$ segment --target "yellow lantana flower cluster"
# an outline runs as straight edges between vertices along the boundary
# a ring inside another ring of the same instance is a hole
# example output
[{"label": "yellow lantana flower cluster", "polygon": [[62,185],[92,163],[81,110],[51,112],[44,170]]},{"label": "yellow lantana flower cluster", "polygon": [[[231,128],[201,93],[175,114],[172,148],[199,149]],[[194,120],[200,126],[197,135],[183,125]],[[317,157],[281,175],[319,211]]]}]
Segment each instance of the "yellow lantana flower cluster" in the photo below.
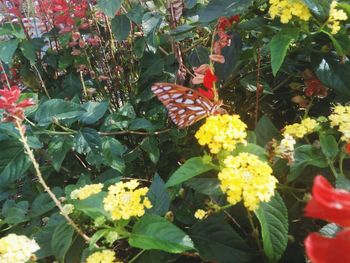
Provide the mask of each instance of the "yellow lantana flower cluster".
[{"label": "yellow lantana flower cluster", "polygon": [[99,183],[100,184],[93,184],[87,185],[76,190],[72,191],[70,197],[73,199],[77,199],[82,200],[87,198],[90,197],[90,196],[98,193],[101,192],[102,188],[103,188],[103,184]]},{"label": "yellow lantana flower cluster", "polygon": [[301,123],[296,123],[291,125],[287,125],[284,129],[283,134],[285,137],[287,134],[295,138],[301,138],[305,136],[305,135],[313,132],[317,126],[317,121],[310,118],[307,118],[303,120],[302,119]]},{"label": "yellow lantana flower cluster", "polygon": [[331,5],[330,6],[329,19],[328,17],[327,25],[331,30],[331,34],[335,34],[338,33],[341,27],[340,26],[340,21],[344,21],[348,19],[347,14],[342,10],[340,10],[336,9],[338,3],[336,2],[338,1],[332,1]]},{"label": "yellow lantana flower cluster", "polygon": [[227,201],[231,204],[235,204],[243,200],[244,206],[248,209],[252,211],[256,210],[258,207],[260,202],[268,202],[274,194],[274,190],[276,186],[277,180],[272,174],[272,168],[267,163],[262,161],[255,155],[243,152],[236,156],[229,156],[224,161],[225,166],[218,175],[221,189],[227,196]]},{"label": "yellow lantana flower cluster", "polygon": [[30,260],[34,252],[38,251],[40,248],[36,241],[32,240],[25,236],[13,234],[10,234],[0,239],[0,263],[24,263]]},{"label": "yellow lantana flower cluster", "polygon": [[122,262],[117,260],[115,256],[115,252],[110,250],[101,250],[103,251],[99,251],[92,254],[87,258],[86,263],[122,263]]},{"label": "yellow lantana flower cluster", "polygon": [[205,124],[202,125],[195,135],[198,140],[199,144],[203,146],[208,145],[211,153],[216,154],[222,149],[230,151],[234,150],[237,143],[246,143],[245,139],[247,135],[246,130],[247,127],[245,123],[241,121],[239,115],[231,115],[226,114],[222,115],[218,115],[207,117]]},{"label": "yellow lantana flower cluster", "polygon": [[283,23],[287,23],[291,20],[293,16],[300,18],[302,20],[307,21],[311,18],[311,14],[306,4],[301,0],[268,0],[271,5],[269,9],[269,13],[272,18],[274,18],[279,15],[282,24]]},{"label": "yellow lantana flower cluster", "polygon": [[113,185],[108,188],[108,192],[107,196],[103,200],[105,210],[110,212],[112,219],[117,220],[123,219],[127,220],[131,217],[136,216],[140,217],[144,215],[146,208],[151,208],[152,206],[150,201],[146,196],[149,189],[146,187],[135,189],[139,186],[139,182],[136,180],[131,180],[128,182],[120,182]]},{"label": "yellow lantana flower cluster", "polygon": [[329,118],[331,127],[335,127],[338,126],[338,130],[344,135],[340,138],[345,141],[349,141],[350,139],[350,106],[346,106],[338,105],[333,108],[333,113],[327,118]]}]

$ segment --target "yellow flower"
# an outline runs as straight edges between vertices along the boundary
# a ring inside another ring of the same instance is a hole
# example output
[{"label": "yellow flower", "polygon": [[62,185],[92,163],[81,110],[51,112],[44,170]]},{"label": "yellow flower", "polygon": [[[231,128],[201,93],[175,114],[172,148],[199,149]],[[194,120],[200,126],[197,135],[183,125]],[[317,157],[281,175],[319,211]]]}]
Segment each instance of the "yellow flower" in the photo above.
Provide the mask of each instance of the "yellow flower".
[{"label": "yellow flower", "polygon": [[338,1],[332,1],[331,5],[330,6],[329,17],[327,21],[327,25],[331,30],[331,34],[337,34],[341,28],[340,25],[340,21],[344,21],[348,19],[348,18],[346,14],[343,10],[340,10],[336,9],[338,3],[336,2]]},{"label": "yellow flower", "polygon": [[87,258],[86,263],[123,263],[115,258],[115,252],[110,250],[101,250],[103,251],[99,251],[92,254]]},{"label": "yellow flower", "polygon": [[74,210],[74,205],[70,204],[66,204],[62,207],[62,211],[59,213],[63,215],[68,215],[72,213]]},{"label": "yellow flower", "polygon": [[288,23],[293,17],[293,16],[297,17],[302,20],[307,21],[311,18],[311,14],[306,4],[301,0],[269,0],[270,5],[269,12],[271,18],[275,18],[276,16],[280,16],[281,23]]},{"label": "yellow flower", "polygon": [[303,120],[302,119],[301,123],[296,123],[291,125],[287,125],[284,129],[283,135],[286,136],[287,134],[295,138],[301,138],[305,136],[305,135],[313,132],[317,126],[318,125],[316,121],[310,118],[307,118]]},{"label": "yellow flower", "polygon": [[10,234],[0,239],[0,263],[24,263],[30,260],[34,252],[38,251],[40,248],[34,239],[32,240],[25,236],[13,234]]},{"label": "yellow flower", "polygon": [[200,220],[204,219],[207,215],[206,211],[202,210],[203,209],[199,209],[195,212],[194,217]]},{"label": "yellow flower", "polygon": [[350,139],[350,106],[346,106],[338,105],[333,108],[333,113],[327,118],[329,118],[331,127],[335,127],[338,126],[338,130],[344,135],[340,138],[345,141],[349,141]]},{"label": "yellow flower", "polygon": [[262,161],[255,155],[248,153],[241,153],[237,156],[229,156],[224,160],[225,166],[218,175],[221,189],[227,196],[227,201],[231,204],[236,204],[242,200],[246,208],[252,211],[256,210],[258,207],[260,202],[268,202],[274,194],[274,190],[276,186],[277,180],[272,174],[272,169],[267,163]]},{"label": "yellow flower", "polygon": [[77,199],[82,200],[87,198],[90,197],[90,196],[98,193],[101,192],[102,188],[103,188],[103,184],[99,183],[100,184],[93,184],[87,185],[76,190],[72,191],[70,197],[73,199]]},{"label": "yellow flower", "polygon": [[108,188],[108,192],[107,196],[103,200],[105,210],[110,212],[112,219],[116,220],[125,219],[135,216],[139,217],[143,216],[145,212],[145,208],[151,208],[152,206],[150,201],[146,196],[149,189],[146,187],[135,189],[139,186],[139,182],[136,180],[132,180],[128,182],[120,182],[113,185]]},{"label": "yellow flower", "polygon": [[216,154],[222,149],[230,151],[234,150],[237,143],[246,143],[245,139],[247,135],[246,131],[247,125],[241,121],[239,115],[231,115],[225,114],[223,115],[219,115],[211,116],[207,118],[205,124],[202,125],[195,135],[200,145],[208,145],[210,152]]}]

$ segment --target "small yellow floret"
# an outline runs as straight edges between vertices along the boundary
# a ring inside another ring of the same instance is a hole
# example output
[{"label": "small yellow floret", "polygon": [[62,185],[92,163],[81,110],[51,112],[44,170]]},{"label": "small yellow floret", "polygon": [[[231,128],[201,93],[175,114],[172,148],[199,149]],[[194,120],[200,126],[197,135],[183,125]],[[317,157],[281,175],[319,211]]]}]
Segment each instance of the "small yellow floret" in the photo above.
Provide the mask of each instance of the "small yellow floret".
[{"label": "small yellow floret", "polygon": [[338,105],[333,108],[333,113],[327,118],[329,118],[331,127],[335,127],[338,126],[338,130],[343,134],[341,138],[341,139],[345,141],[349,141],[350,139],[350,106],[346,106]]},{"label": "small yellow floret", "polygon": [[297,17],[302,20],[307,21],[311,18],[311,13],[308,8],[306,4],[301,0],[269,0],[270,5],[269,12],[271,18],[275,18],[276,16],[280,16],[281,23],[288,23],[293,17],[293,16]]},{"label": "small yellow floret", "polygon": [[230,151],[234,150],[237,143],[246,143],[245,139],[247,135],[246,131],[247,125],[241,121],[239,115],[231,115],[225,114],[223,115],[219,115],[211,116],[207,118],[205,124],[202,125],[195,135],[200,145],[208,145],[210,152],[216,154],[222,149]]},{"label": "small yellow floret", "polygon": [[336,9],[338,3],[336,2],[338,1],[332,1],[332,2],[330,6],[329,17],[327,21],[327,25],[331,30],[331,34],[337,34],[341,28],[340,23],[340,21],[344,21],[348,19],[347,14],[342,10],[340,10]]},{"label": "small yellow floret", "polygon": [[28,261],[33,257],[33,253],[39,250],[40,248],[34,239],[33,241],[27,237],[23,235],[10,234],[0,239],[0,263],[24,263]]},{"label": "small yellow floret", "polygon": [[303,120],[302,119],[301,123],[297,123],[290,125],[285,126],[283,133],[284,136],[288,135],[287,134],[295,138],[301,138],[305,136],[305,135],[313,132],[317,126],[318,125],[317,121],[310,118],[307,118]]},{"label": "small yellow floret", "polygon": [[110,250],[101,250],[103,251],[99,251],[92,254],[87,258],[86,263],[122,263],[122,262],[117,260],[115,256],[115,252]]},{"label": "small yellow floret", "polygon": [[104,209],[111,214],[112,219],[117,220],[124,219],[128,219],[134,216],[140,217],[144,215],[146,208],[151,208],[152,206],[150,201],[146,196],[149,189],[146,187],[135,189],[139,186],[139,182],[136,180],[132,180],[128,182],[120,182],[113,185],[108,188],[108,192],[107,196],[103,200],[104,205]]},{"label": "small yellow floret", "polygon": [[248,153],[241,153],[236,157],[230,156],[224,160],[225,166],[218,175],[218,177],[221,183],[220,185],[221,189],[227,196],[227,201],[231,204],[235,204],[243,200],[245,207],[250,210],[253,211],[257,209],[260,202],[268,202],[274,194],[274,190],[276,186],[277,180],[272,174],[272,168],[267,163],[262,161],[255,155]]},{"label": "small yellow floret", "polygon": [[102,188],[103,188],[103,184],[99,183],[100,184],[93,184],[87,185],[76,190],[72,191],[70,197],[73,199],[77,199],[82,200],[87,198],[90,197],[90,196],[98,193],[101,192]]},{"label": "small yellow floret", "polygon": [[207,215],[206,211],[202,210],[203,209],[199,209],[195,212],[194,217],[200,220],[204,219]]}]

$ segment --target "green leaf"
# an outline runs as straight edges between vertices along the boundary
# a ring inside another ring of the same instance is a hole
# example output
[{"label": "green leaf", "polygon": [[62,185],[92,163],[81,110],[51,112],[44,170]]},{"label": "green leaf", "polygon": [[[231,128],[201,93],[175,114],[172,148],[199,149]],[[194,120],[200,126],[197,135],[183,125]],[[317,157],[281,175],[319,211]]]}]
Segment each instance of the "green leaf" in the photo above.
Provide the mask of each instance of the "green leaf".
[{"label": "green leaf", "polygon": [[123,2],[123,0],[98,0],[97,4],[99,9],[104,12],[107,16],[112,18],[116,15],[115,14],[120,8]]},{"label": "green leaf", "polygon": [[140,130],[153,131],[154,129],[154,127],[150,121],[144,118],[138,118],[134,120],[131,120],[129,123],[129,129],[132,130]]},{"label": "green leaf", "polygon": [[137,38],[135,42],[133,48],[133,52],[137,58],[141,59],[143,55],[145,50],[146,44],[145,39],[143,38]]},{"label": "green leaf", "polygon": [[270,263],[271,262],[278,262],[285,250],[287,246],[288,240],[288,212],[286,207],[282,199],[279,194],[275,191],[275,195],[268,203],[261,203],[259,209],[255,211],[255,213],[260,223],[261,227],[262,236],[264,251]]},{"label": "green leaf", "polygon": [[190,232],[190,236],[194,243],[196,248],[199,252],[200,256],[206,261],[210,262],[227,263],[240,263],[249,262],[253,259],[254,255],[244,241],[236,232],[232,227],[219,217],[212,216],[205,220],[197,223],[193,226]]},{"label": "green leaf", "polygon": [[330,9],[330,5],[332,1],[326,0],[303,0],[306,5],[308,6],[312,13],[316,15],[322,22],[326,20],[328,18]]},{"label": "green leaf", "polygon": [[85,103],[81,106],[87,111],[80,116],[79,121],[80,121],[85,124],[93,124],[95,123],[103,117],[106,112],[108,108],[108,103],[106,102],[92,102],[90,101]]},{"label": "green leaf", "polygon": [[0,162],[0,187],[5,187],[9,184],[21,178],[27,170],[31,165],[31,163],[24,151],[22,144],[17,141],[1,141]]},{"label": "green leaf", "polygon": [[197,178],[195,177],[185,182],[185,186],[189,187],[200,193],[211,196],[222,196],[223,194],[220,188],[220,183],[219,179],[215,178],[203,178],[199,177]]},{"label": "green leaf", "polygon": [[152,204],[152,209],[151,207],[148,211],[149,213],[161,216],[164,216],[165,214],[169,209],[171,200],[168,192],[164,182],[161,177],[157,174],[153,177],[153,181],[151,185],[147,194],[148,197]]},{"label": "green leaf", "polygon": [[192,241],[189,236],[176,226],[170,222],[163,218],[155,215],[145,215],[134,225],[133,229],[128,241],[131,246],[134,247],[147,250],[154,249],[161,250],[172,253],[180,253],[194,249]]},{"label": "green leaf", "polygon": [[147,137],[142,141],[140,146],[142,150],[143,150],[148,153],[148,155],[151,161],[156,164],[158,162],[160,155],[157,138],[154,136],[151,136]]},{"label": "green leaf", "polygon": [[102,149],[105,160],[107,164],[108,165],[114,169],[122,173],[124,172],[125,166],[125,162],[123,156],[126,150],[126,146],[125,148],[119,141],[114,138],[110,137],[104,137],[102,141]]},{"label": "green leaf", "polygon": [[337,95],[341,97],[346,102],[350,97],[350,82],[348,81],[350,77],[350,63],[349,59],[345,57],[342,63],[336,55],[337,54],[327,54],[322,56],[314,54],[311,57],[311,63],[315,72],[317,76],[324,85],[334,90]]},{"label": "green leaf", "polygon": [[142,19],[142,25],[143,31],[145,34],[148,44],[154,47],[155,46],[157,46],[157,42],[156,33],[162,21],[162,17],[163,18],[159,13],[158,13],[149,12],[145,13]]},{"label": "green leaf", "polygon": [[245,145],[243,144],[239,144],[232,152],[233,155],[237,155],[242,152],[245,152],[253,154],[257,156],[263,161],[268,161],[268,157],[265,149],[258,145],[249,143]]},{"label": "green leaf", "polygon": [[239,33],[235,32],[236,31],[232,31],[228,33],[231,37],[231,45],[223,48],[222,50],[222,54],[225,58],[225,63],[222,64],[218,63],[215,64],[215,72],[219,78],[223,80],[227,80],[229,78],[236,68],[241,54],[242,48],[242,41]]},{"label": "green leaf", "polygon": [[126,39],[129,35],[131,28],[131,23],[129,19],[126,15],[122,14],[114,17],[111,22],[112,30],[113,33],[115,37],[118,41],[122,41]]},{"label": "green leaf", "polygon": [[18,46],[19,42],[19,40],[17,39],[10,39],[12,40],[2,41],[0,43],[0,60],[2,60],[5,64],[9,64],[12,62],[12,58]]},{"label": "green leaf", "polygon": [[166,185],[168,187],[174,186],[184,182],[196,176],[204,173],[211,170],[216,169],[216,166],[214,165],[210,162],[208,162],[201,157],[193,157],[180,166],[171,176],[167,182]]},{"label": "green leaf", "polygon": [[127,14],[126,14],[130,20],[137,24],[141,24],[142,22],[142,18],[146,10],[141,4],[135,4],[137,5],[132,5],[134,6],[130,9],[129,9]]},{"label": "green leaf", "polygon": [[262,116],[259,121],[255,129],[256,138],[257,144],[263,147],[270,141],[274,138],[274,139],[278,140],[282,138],[282,137],[278,129],[277,129],[269,118],[265,116]]},{"label": "green leaf", "polygon": [[72,138],[69,136],[55,136],[50,142],[48,148],[48,152],[51,158],[53,167],[57,172],[60,170],[62,163],[65,158],[68,151],[72,148],[73,144]]},{"label": "green leaf", "polygon": [[74,233],[74,229],[65,221],[61,223],[60,223],[55,229],[52,236],[51,245],[52,251],[55,257],[59,260],[63,262],[65,261],[64,259],[67,252],[69,248],[72,243],[72,238]]},{"label": "green leaf", "polygon": [[333,160],[337,155],[339,151],[338,146],[338,144],[334,136],[325,134],[321,133],[323,134],[320,134],[320,140],[322,152],[326,155],[325,156],[331,160]]},{"label": "green leaf", "polygon": [[45,193],[38,195],[33,202],[31,206],[31,211],[30,216],[33,218],[40,216],[55,208],[56,205],[55,204],[49,195]]},{"label": "green leaf", "polygon": [[202,46],[198,46],[190,53],[188,57],[188,61],[191,65],[193,67],[198,67],[203,64],[208,64],[209,62],[209,50],[206,48]]},{"label": "green leaf", "polygon": [[203,9],[199,11],[199,22],[204,23],[208,23],[222,16],[230,17],[231,16],[239,14],[241,15],[245,13],[245,12],[252,3],[254,1],[250,0],[234,0],[236,1],[228,0],[211,0],[207,6]]},{"label": "green leaf", "polygon": [[102,216],[108,216],[109,214],[104,210],[103,203],[103,199],[105,198],[106,194],[105,192],[100,192],[100,193],[92,195],[89,197],[85,199],[81,200],[72,200],[71,202],[74,206],[75,209],[84,213],[90,217],[94,219],[95,219]]},{"label": "green leaf", "polygon": [[35,39],[27,40],[26,40],[21,43],[20,47],[23,54],[31,63],[34,63],[36,60],[36,51],[41,49],[45,44],[45,42],[38,38]]},{"label": "green leaf", "polygon": [[17,203],[13,200],[7,200],[4,204],[2,208],[2,216],[4,219],[5,223],[12,225],[15,225],[24,222],[28,220],[27,216],[28,208],[29,206],[28,201],[21,201]]},{"label": "green leaf", "polygon": [[343,176],[338,176],[336,179],[336,188],[343,189],[347,191],[350,191],[350,180]]},{"label": "green leaf", "polygon": [[41,104],[38,109],[35,116],[35,120],[41,125],[47,125],[51,123],[55,119],[63,121],[64,120],[70,120],[70,121],[78,119],[84,112],[85,114],[85,109],[81,105],[71,102],[60,99],[51,99]]},{"label": "green leaf", "polygon": [[104,162],[102,148],[102,142],[101,137],[95,129],[87,128],[83,128],[76,134],[73,140],[73,147],[78,153],[82,153],[86,154],[86,160],[89,164],[97,166],[98,170],[100,165]]},{"label": "green leaf", "polygon": [[293,163],[290,168],[290,172],[287,178],[288,182],[290,182],[294,180],[301,174],[305,167],[309,166],[309,165],[318,167],[322,168],[326,168],[328,166],[328,162],[327,161],[320,150],[316,148],[311,145],[302,145],[300,146],[295,148],[295,152],[294,154],[295,160]]},{"label": "green leaf", "polygon": [[288,29],[280,31],[277,35],[273,36],[269,44],[271,56],[271,63],[273,74],[275,77],[279,70],[282,65],[284,60],[287,53],[288,48],[291,43],[293,39],[297,39],[299,33],[299,29]]}]

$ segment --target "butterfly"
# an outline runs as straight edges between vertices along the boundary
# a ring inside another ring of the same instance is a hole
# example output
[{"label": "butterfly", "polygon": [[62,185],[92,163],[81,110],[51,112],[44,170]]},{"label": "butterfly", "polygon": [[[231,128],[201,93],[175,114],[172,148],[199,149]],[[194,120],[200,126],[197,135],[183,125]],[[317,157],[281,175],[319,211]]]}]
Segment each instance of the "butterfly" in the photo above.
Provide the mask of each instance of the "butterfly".
[{"label": "butterfly", "polygon": [[172,121],[180,128],[184,128],[189,126],[198,121],[211,115],[223,114],[227,113],[225,109],[221,108],[223,104],[222,101],[214,102],[210,100],[206,97],[201,94],[197,91],[180,85],[168,83],[154,83],[151,88],[152,91],[168,110],[168,113]]}]

